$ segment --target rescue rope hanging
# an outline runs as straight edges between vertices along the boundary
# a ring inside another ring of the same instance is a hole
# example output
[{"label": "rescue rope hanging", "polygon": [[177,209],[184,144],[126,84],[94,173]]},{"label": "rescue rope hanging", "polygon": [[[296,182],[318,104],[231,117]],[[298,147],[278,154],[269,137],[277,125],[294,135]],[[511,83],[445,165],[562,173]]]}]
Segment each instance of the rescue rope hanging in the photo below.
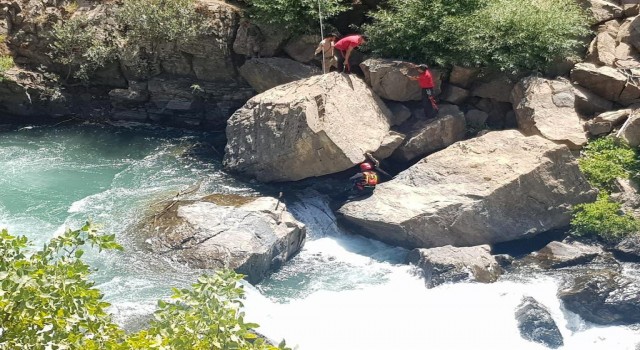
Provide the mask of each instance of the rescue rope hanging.
[{"label": "rescue rope hanging", "polygon": [[[324,36],[324,32],[322,16],[321,4],[321,0],[318,0],[318,7],[319,21],[320,27],[321,37],[320,41],[325,40]],[[325,59],[325,54],[324,43],[321,52],[322,50],[322,62],[323,76],[326,72],[325,71],[325,63],[324,65]]]}]

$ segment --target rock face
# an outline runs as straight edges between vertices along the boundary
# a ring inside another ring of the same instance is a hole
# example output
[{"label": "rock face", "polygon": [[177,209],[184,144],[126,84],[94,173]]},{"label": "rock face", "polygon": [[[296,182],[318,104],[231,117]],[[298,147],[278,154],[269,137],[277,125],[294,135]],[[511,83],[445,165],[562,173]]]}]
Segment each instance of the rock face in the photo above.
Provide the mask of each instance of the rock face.
[{"label": "rock face", "polygon": [[241,75],[254,89],[260,93],[277,86],[316,75],[322,73],[318,68],[300,63],[289,59],[274,57],[272,58],[257,58],[249,60],[242,66],[238,69]]},{"label": "rock face", "polygon": [[255,176],[259,181],[291,181],[343,171],[363,161],[365,152],[373,152],[378,149],[389,132],[391,113],[381,100],[372,92],[362,80],[354,76],[334,72],[276,87],[252,98],[229,119],[226,132],[229,140],[225,149],[224,165],[230,170]]},{"label": "rock face", "polygon": [[239,199],[240,202],[249,202],[238,206],[219,205],[211,201],[220,202],[221,198],[213,196],[200,201],[187,201],[178,203],[154,218],[153,222],[147,225],[152,226],[153,235],[148,241],[154,251],[170,257],[175,260],[186,263],[195,268],[229,268],[247,275],[247,279],[254,284],[259,282],[272,270],[278,267],[297,253],[303,246],[306,235],[306,229],[303,224],[295,220],[287,210],[285,205],[274,198],[264,197],[253,199]]},{"label": "rock face", "polygon": [[572,280],[567,287],[560,291],[558,295],[567,309],[578,314],[588,321],[600,324],[628,324],[640,322],[640,284],[616,271],[606,270],[593,270]]},{"label": "rock face", "polygon": [[[400,101],[421,100],[421,90],[417,82],[409,79],[407,75],[414,76],[418,75],[417,69],[415,69],[411,63],[386,59],[368,59],[361,63],[360,66],[365,76],[365,80],[372,88],[377,95],[388,100]],[[431,71],[435,85],[434,92],[437,96],[440,92],[441,81],[440,72],[432,69]]]},{"label": "rock face", "polygon": [[515,312],[515,316],[521,336],[525,339],[545,345],[547,347],[555,349],[564,345],[563,338],[556,324],[547,308],[532,297],[524,297],[521,303],[517,308]]},{"label": "rock face", "polygon": [[580,118],[575,110],[575,97],[572,85],[565,81],[555,81],[534,77],[529,77],[520,81],[512,91],[512,100],[518,123],[518,128],[526,135],[539,135],[554,142],[564,144],[573,149],[579,149],[586,144],[587,140]]},{"label": "rock face", "polygon": [[632,115],[631,115],[624,124],[616,135],[616,136],[624,141],[632,147],[636,147],[640,146],[640,113],[636,112]]},{"label": "rock face", "polygon": [[591,261],[599,255],[604,254],[604,252],[601,248],[587,245],[576,242],[573,242],[569,244],[555,241],[550,243],[542,249],[535,253],[535,261],[536,259],[541,267],[548,268],[559,268],[583,264]]},{"label": "rock face", "polygon": [[577,163],[566,146],[553,143],[538,136],[525,137],[518,131],[508,130],[499,132],[490,132],[480,137],[455,144],[422,160],[390,181],[377,186],[376,190],[371,197],[343,205],[339,210],[346,222],[359,228],[363,233],[391,244],[414,248],[427,248],[447,245],[468,246],[498,243],[528,237],[556,228],[568,226],[571,216],[571,205],[594,201],[597,193],[588,183],[578,168]]},{"label": "rock face", "polygon": [[[465,117],[458,107],[454,105],[442,105],[439,110],[437,119],[433,120],[425,120],[421,119],[408,127],[409,131],[404,141],[392,156],[399,161],[410,161],[424,156],[446,147],[464,138],[466,130]],[[421,108],[420,113],[423,113]]]},{"label": "rock face", "polygon": [[608,66],[597,67],[590,63],[578,63],[571,72],[571,80],[588,89],[609,101],[619,102],[624,105],[630,105],[640,100],[640,89],[633,82],[629,81],[627,75],[623,74],[620,70]]},{"label": "rock face", "polygon": [[427,287],[431,288],[447,282],[455,282],[467,280],[489,283],[495,282],[501,274],[502,270],[496,260],[490,255],[490,248],[487,244],[482,246],[458,248],[458,247],[449,246],[427,249],[415,249],[410,252],[407,258],[408,262],[414,264],[422,269],[426,281]]}]

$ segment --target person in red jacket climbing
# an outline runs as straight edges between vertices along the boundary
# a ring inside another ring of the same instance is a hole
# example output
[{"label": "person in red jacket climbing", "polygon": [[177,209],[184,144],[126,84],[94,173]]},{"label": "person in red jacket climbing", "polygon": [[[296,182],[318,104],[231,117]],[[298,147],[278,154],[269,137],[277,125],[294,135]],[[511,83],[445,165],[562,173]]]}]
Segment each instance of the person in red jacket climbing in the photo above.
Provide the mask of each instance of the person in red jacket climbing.
[{"label": "person in red jacket climbing", "polygon": [[368,162],[364,162],[360,164],[360,172],[351,177],[350,180],[354,184],[350,192],[356,197],[367,195],[371,195],[373,191],[378,183],[378,177],[377,173],[373,169],[373,165]]},{"label": "person in red jacket climbing", "polygon": [[353,49],[365,43],[369,38],[365,35],[361,35],[354,34],[345,37],[339,40],[335,43],[334,48],[338,50],[341,54],[338,58],[338,71],[344,71],[349,74],[351,70],[350,63],[350,59]]},{"label": "person in red jacket climbing", "polygon": [[418,66],[413,65],[418,71],[419,74],[416,76],[406,76],[412,80],[417,81],[422,91],[422,101],[425,117],[427,119],[431,119],[436,117],[439,109],[434,97],[433,92],[434,84],[432,75],[427,64],[423,64]]}]

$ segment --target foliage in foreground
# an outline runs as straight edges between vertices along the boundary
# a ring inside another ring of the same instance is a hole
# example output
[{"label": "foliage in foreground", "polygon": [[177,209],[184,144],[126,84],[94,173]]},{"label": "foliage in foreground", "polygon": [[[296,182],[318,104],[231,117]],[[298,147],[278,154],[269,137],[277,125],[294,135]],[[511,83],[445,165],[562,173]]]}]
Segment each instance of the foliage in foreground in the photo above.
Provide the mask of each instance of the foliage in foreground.
[{"label": "foliage in foreground", "polygon": [[621,212],[621,204],[611,201],[606,193],[602,193],[594,203],[581,204],[574,208],[574,214],[571,222],[574,235],[580,236],[591,236],[598,237],[609,243],[614,243],[618,242],[628,235],[640,231],[640,222],[632,216]]},{"label": "foliage in foreground", "polygon": [[322,14],[323,20],[327,20],[348,9],[342,0],[324,0],[320,1],[314,0],[249,0],[251,17],[262,23],[267,23],[287,30],[295,34],[310,33],[315,33],[319,32],[319,6]]},{"label": "foliage in foreground", "polygon": [[212,276],[203,276],[194,284],[192,289],[174,289],[171,302],[159,301],[158,308],[149,327],[134,334],[128,334],[112,321],[106,310],[110,305],[102,300],[102,295],[89,279],[91,268],[81,260],[84,245],[89,245],[101,249],[122,249],[115,241],[113,236],[98,235],[95,229],[89,223],[77,231],[68,230],[63,234],[53,239],[40,250],[35,252],[28,252],[29,242],[25,237],[13,237],[4,229],[0,235],[0,349],[115,349],[119,350],[148,349],[218,349],[263,350],[286,349],[284,343],[276,348],[257,338],[253,329],[259,325],[244,322],[244,315],[240,310],[243,287],[237,283],[243,276],[230,271],[220,271]]},{"label": "foliage in foreground", "polygon": [[5,72],[16,65],[15,64],[11,55],[0,55],[0,80],[1,82],[4,78],[4,72]]},{"label": "foliage in foreground", "polygon": [[581,39],[588,34],[588,20],[574,0],[464,0],[452,2],[445,0],[389,0],[388,8],[372,14],[374,22],[364,28],[371,38],[370,45],[374,53],[384,56],[401,58],[444,66],[459,65],[493,68],[509,72],[542,69],[556,60],[573,56],[584,44]]},{"label": "foliage in foreground", "polygon": [[637,176],[640,171],[640,152],[620,142],[612,137],[602,137],[591,142],[584,148],[583,153],[579,161],[580,168],[592,185],[602,190],[609,191],[613,189],[614,183],[616,178],[627,178]]},{"label": "foliage in foreground", "polygon": [[631,148],[612,137],[603,137],[590,142],[584,149],[581,157],[578,161],[581,170],[591,184],[601,191],[595,203],[582,204],[575,207],[571,224],[573,234],[580,236],[593,236],[598,237],[609,243],[614,243],[620,241],[626,236],[640,231],[640,221],[632,216],[624,213],[621,209],[621,205],[611,200],[608,193],[614,188],[616,178],[636,178],[640,169],[640,152],[636,149]]}]

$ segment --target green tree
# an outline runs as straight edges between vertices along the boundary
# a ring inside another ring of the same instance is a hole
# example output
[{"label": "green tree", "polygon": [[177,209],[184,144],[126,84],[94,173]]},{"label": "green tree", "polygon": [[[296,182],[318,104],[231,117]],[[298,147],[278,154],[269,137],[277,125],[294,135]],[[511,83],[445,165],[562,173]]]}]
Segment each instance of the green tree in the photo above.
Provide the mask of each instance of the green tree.
[{"label": "green tree", "polygon": [[319,8],[321,11],[323,20],[327,20],[342,12],[346,11],[349,7],[344,4],[344,1],[338,0],[249,0],[251,17],[255,19],[259,22],[271,24],[287,30],[294,34],[315,33],[319,32]]},{"label": "green tree", "polygon": [[122,29],[127,45],[135,45],[149,48],[151,55],[157,55],[159,45],[166,43],[181,43],[188,42],[203,33],[203,17],[196,11],[195,0],[125,0],[123,6],[118,12],[116,18]]},{"label": "green tree", "polygon": [[85,17],[78,16],[65,21],[54,24],[51,34],[52,38],[51,50],[50,55],[53,60],[64,65],[67,69],[65,81],[72,77],[84,82],[87,82],[93,72],[115,58],[115,53],[114,46],[99,32],[98,27],[94,25]]},{"label": "green tree", "polygon": [[459,65],[485,67],[511,72],[543,68],[556,59],[572,56],[583,43],[579,40],[588,32],[587,21],[580,7],[576,5],[574,0],[462,0],[453,2],[444,0],[389,0],[388,7],[372,14],[373,23],[365,26],[365,32],[371,37],[370,48],[378,55],[396,57],[446,66]]},{"label": "green tree", "polygon": [[287,349],[284,342],[277,348],[257,337],[254,330],[258,325],[244,322],[244,313],[240,310],[244,289],[238,282],[243,276],[232,271],[218,271],[212,276],[203,276],[189,289],[175,289],[171,301],[158,301],[158,310],[149,327],[133,334],[127,334],[113,322],[105,309],[110,305],[102,300],[102,295],[89,278],[92,269],[82,261],[83,247],[88,244],[99,249],[123,249],[116,243],[113,235],[99,235],[89,223],[77,231],[68,230],[45,245],[41,250],[30,253],[28,240],[24,237],[15,237],[3,229],[0,234],[0,349],[90,349],[138,350],[156,348],[169,350],[198,349],[270,350]]}]

